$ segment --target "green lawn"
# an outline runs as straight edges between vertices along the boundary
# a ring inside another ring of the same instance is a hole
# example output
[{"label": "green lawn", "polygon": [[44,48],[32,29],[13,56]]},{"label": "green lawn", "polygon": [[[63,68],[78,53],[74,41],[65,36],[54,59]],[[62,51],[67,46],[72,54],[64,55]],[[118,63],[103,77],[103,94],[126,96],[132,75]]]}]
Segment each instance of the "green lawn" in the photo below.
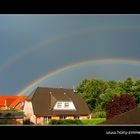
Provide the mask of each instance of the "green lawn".
[{"label": "green lawn", "polygon": [[105,121],[107,119],[105,118],[92,118],[94,119],[81,120],[82,122],[82,124],[89,125],[94,125],[99,124]]}]

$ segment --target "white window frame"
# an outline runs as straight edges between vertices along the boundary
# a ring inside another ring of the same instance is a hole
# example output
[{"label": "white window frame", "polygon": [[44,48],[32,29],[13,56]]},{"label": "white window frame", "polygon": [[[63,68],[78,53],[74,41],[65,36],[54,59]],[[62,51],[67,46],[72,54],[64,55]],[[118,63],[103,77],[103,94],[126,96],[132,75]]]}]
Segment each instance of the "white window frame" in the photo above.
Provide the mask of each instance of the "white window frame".
[{"label": "white window frame", "polygon": [[58,109],[62,108],[62,102],[58,102],[57,104],[57,108],[60,108]]},{"label": "white window frame", "polygon": [[[53,108],[53,110],[76,110],[75,106],[74,106],[73,102],[65,101],[60,101],[56,102],[56,103]],[[66,105],[65,106],[65,104],[66,104]]]},{"label": "white window frame", "polygon": [[69,102],[65,102],[64,104],[64,108],[69,108]]}]

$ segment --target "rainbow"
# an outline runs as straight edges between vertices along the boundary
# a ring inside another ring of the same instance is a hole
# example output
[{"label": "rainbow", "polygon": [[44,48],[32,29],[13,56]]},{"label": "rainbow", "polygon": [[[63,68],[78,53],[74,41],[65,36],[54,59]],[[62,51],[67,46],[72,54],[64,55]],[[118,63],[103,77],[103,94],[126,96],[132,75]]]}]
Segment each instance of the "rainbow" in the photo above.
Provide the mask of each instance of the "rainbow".
[{"label": "rainbow", "polygon": [[64,65],[64,66],[54,70],[46,73],[42,75],[36,79],[34,80],[24,88],[20,91],[19,91],[17,95],[19,96],[23,95],[28,91],[31,89],[36,85],[46,79],[50,77],[55,76],[55,75],[70,69],[73,68],[81,66],[86,66],[87,64],[91,64],[102,63],[100,62],[105,63],[116,63],[133,64],[140,65],[140,59],[136,59],[124,58],[101,58],[99,59],[92,59],[78,62],[67,65]]}]

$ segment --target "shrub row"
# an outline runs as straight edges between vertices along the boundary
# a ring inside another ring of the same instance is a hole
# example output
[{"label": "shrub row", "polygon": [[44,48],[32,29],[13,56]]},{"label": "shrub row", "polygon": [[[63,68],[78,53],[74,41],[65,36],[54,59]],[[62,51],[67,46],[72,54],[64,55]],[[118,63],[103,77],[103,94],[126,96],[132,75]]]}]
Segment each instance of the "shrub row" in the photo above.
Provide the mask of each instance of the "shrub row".
[{"label": "shrub row", "polygon": [[82,124],[82,121],[80,120],[73,120],[69,119],[67,120],[51,120],[50,119],[49,124],[55,124],[53,125],[58,124]]},{"label": "shrub row", "polygon": [[95,125],[101,123],[107,119],[104,118],[95,118],[97,119],[93,119],[79,120],[51,120],[50,119],[49,124],[54,125],[65,125],[69,124],[73,125],[74,124],[78,125],[79,124],[84,125],[88,124],[86,125]]},{"label": "shrub row", "polygon": [[7,120],[5,119],[0,119],[0,124],[7,124]]}]

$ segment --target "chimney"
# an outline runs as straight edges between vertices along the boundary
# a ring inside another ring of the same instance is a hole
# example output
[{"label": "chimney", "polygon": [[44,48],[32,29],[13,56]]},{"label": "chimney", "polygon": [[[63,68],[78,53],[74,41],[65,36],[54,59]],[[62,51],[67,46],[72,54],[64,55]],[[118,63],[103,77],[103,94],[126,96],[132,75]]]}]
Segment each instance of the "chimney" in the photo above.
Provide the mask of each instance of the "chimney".
[{"label": "chimney", "polygon": [[77,89],[76,91],[73,85],[73,93],[77,93]]},{"label": "chimney", "polygon": [[74,86],[73,87],[73,93],[75,93]]}]

